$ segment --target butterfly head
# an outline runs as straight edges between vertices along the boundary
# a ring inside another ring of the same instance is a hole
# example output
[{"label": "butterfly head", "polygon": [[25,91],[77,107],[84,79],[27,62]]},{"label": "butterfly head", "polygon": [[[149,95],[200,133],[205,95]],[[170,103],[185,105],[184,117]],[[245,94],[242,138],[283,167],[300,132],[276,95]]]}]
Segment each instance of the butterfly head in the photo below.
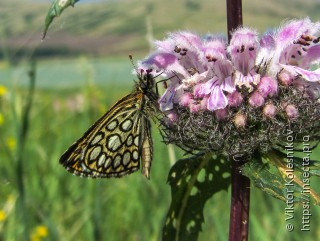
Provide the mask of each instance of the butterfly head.
[{"label": "butterfly head", "polygon": [[141,69],[139,74],[138,75],[139,82],[137,87],[138,87],[139,91],[140,90],[144,93],[148,92],[149,91],[154,88],[154,78],[152,74],[152,69],[149,69],[145,70]]}]

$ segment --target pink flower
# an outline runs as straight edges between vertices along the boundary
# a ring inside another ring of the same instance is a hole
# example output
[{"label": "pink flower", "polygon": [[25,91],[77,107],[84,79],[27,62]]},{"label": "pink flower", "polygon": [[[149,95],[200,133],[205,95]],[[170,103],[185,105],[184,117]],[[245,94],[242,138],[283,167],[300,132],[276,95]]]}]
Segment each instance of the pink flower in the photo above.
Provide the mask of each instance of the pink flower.
[{"label": "pink flower", "polygon": [[165,40],[155,42],[156,51],[138,64],[139,69],[148,70],[154,77],[160,74],[167,84],[166,88],[158,100],[160,109],[163,113],[162,129],[167,143],[175,143],[184,149],[192,151],[197,150],[214,151],[228,158],[234,154],[246,156],[251,156],[257,152],[267,153],[287,139],[286,133],[281,130],[283,126],[290,126],[298,136],[311,133],[315,140],[320,135],[315,122],[319,120],[320,76],[320,70],[317,66],[320,62],[320,22],[313,23],[308,19],[289,21],[276,31],[269,31],[260,38],[256,31],[248,28],[242,27],[234,31],[229,45],[224,37],[214,35],[203,38],[193,33],[182,31],[169,34]]},{"label": "pink flower", "polygon": [[319,64],[320,62],[320,22],[312,23],[308,17],[306,19],[290,21],[283,26],[279,31],[275,33],[273,37],[276,44],[274,50],[269,52],[268,58],[271,60],[270,65],[270,71],[274,74],[281,71],[283,69],[294,79],[298,78],[304,80],[307,87],[309,82],[316,82],[319,86],[320,74],[320,69],[311,70],[312,65]]},{"label": "pink flower", "polygon": [[163,78],[167,79],[168,86],[159,99],[160,111],[174,110],[175,106],[189,108],[192,113],[196,113],[200,110],[213,112],[231,107],[236,108],[247,105],[255,108],[262,107],[268,100],[276,97],[279,93],[279,83],[282,87],[294,86],[300,91],[302,95],[306,95],[315,100],[320,97],[320,69],[310,70],[312,65],[320,63],[320,23],[312,23],[308,18],[287,22],[277,31],[270,31],[266,33],[259,39],[256,31],[246,27],[242,27],[234,31],[229,46],[226,39],[220,36],[210,36],[203,39],[199,36],[193,33],[185,31],[170,33],[166,39],[155,42],[156,51],[139,64],[139,68],[144,70],[151,69],[154,76],[160,73]]},{"label": "pink flower", "polygon": [[227,98],[224,92],[225,91],[231,93],[235,90],[230,77],[225,79],[222,81],[216,76],[210,80],[206,82],[203,88],[203,92],[199,92],[205,95],[210,95],[209,99],[208,100],[207,109],[211,111],[217,110],[218,109],[222,109],[226,107],[228,103]]},{"label": "pink flower", "polygon": [[207,81],[199,92],[200,95],[209,95],[207,107],[208,110],[213,111],[218,109],[222,109],[226,107],[228,103],[225,93],[231,93],[235,91],[235,87],[233,82],[231,78],[232,70],[233,70],[231,61],[227,59],[226,44],[224,40],[220,38],[213,38],[204,43],[204,50],[202,53],[202,62],[207,66],[208,70],[209,76],[212,75],[212,78]]},{"label": "pink flower", "polygon": [[231,58],[233,64],[236,70],[235,77],[235,84],[239,86],[243,85],[252,90],[252,84],[255,85],[259,83],[260,77],[258,73],[256,73],[254,68],[255,66],[257,54],[260,48],[258,40],[258,36],[257,32],[248,28],[238,28],[233,34],[228,48]]},{"label": "pink flower", "polygon": [[[160,110],[163,111],[167,111],[172,109],[173,108],[173,104],[178,102],[179,97],[183,94],[183,90],[177,88],[180,86],[179,81],[179,79],[175,78],[171,80],[169,85],[167,89],[166,89],[164,93],[159,100]],[[178,95],[177,93],[178,91]]]}]

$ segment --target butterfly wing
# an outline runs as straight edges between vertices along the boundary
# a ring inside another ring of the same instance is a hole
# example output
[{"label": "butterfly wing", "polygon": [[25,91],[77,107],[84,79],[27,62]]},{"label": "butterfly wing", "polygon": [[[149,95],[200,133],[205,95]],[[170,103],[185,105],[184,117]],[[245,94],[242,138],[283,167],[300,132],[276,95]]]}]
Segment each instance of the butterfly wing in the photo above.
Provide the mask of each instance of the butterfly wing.
[{"label": "butterfly wing", "polygon": [[142,92],[136,91],[120,100],[103,116],[85,132],[83,136],[70,147],[60,158],[60,163],[70,172],[78,176],[98,178],[119,177],[129,174],[138,170],[140,165],[140,159],[142,159],[143,165],[143,174],[149,178],[149,169],[151,164],[152,154],[152,145],[150,133],[150,122],[143,113],[144,95]]}]

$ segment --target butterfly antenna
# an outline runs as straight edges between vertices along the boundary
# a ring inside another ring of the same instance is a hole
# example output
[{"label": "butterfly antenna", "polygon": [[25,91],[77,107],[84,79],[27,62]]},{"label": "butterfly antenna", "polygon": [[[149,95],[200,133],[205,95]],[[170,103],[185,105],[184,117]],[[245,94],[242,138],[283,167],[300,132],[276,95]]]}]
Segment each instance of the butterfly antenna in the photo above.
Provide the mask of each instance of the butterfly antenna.
[{"label": "butterfly antenna", "polygon": [[135,69],[137,70],[136,66],[135,65],[133,59],[133,57],[130,53],[128,56],[130,60],[130,61]]},{"label": "butterfly antenna", "polygon": [[133,56],[129,54],[129,57],[130,61],[134,68],[139,79],[140,77],[140,79],[144,77],[143,76],[144,70],[142,69],[139,71],[137,67],[134,62],[133,57]]}]

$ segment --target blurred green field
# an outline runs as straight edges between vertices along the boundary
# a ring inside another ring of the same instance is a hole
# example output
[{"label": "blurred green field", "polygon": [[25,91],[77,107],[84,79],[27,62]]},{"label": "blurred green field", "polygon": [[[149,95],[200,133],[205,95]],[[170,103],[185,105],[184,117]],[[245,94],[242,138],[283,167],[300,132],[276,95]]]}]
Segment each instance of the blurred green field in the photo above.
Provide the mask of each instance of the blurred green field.
[{"label": "blurred green field", "polygon": [[[0,51],[0,56],[9,56],[15,60],[31,53],[36,46],[38,49],[33,53],[39,56],[66,56],[82,53],[101,56],[125,56],[129,54],[146,54],[149,48],[151,39],[163,39],[167,32],[179,30],[188,30],[203,34],[210,32],[226,33],[226,6],[225,1],[215,0],[164,0],[160,1],[150,0],[102,0],[94,4],[90,1],[80,0],[73,8],[69,8],[58,18],[54,20],[49,30],[46,41],[40,42],[44,25],[44,19],[50,5],[51,0],[0,0],[0,45],[6,47],[5,51]],[[278,27],[281,22],[286,19],[309,17],[313,20],[319,20],[320,1],[316,0],[284,0],[280,1],[274,0],[265,1],[247,0],[243,2],[243,11],[244,25],[252,27],[263,33],[268,28]]]},{"label": "blurred green field", "polygon": [[[0,60],[0,241],[15,241],[26,240],[25,235],[32,241],[48,240],[57,241],[161,241],[161,231],[171,199],[171,188],[166,182],[173,159],[157,130],[157,124],[153,124],[154,156],[150,181],[146,180],[139,172],[123,178],[102,180],[82,179],[67,173],[58,162],[60,156],[87,128],[119,99],[131,91],[133,84],[132,66],[126,55],[133,53],[136,61],[148,53],[149,37],[163,38],[166,32],[181,29],[187,29],[204,34],[210,31],[226,32],[225,2],[216,0],[197,1],[193,0],[162,1],[140,0],[101,1],[103,5],[77,3],[75,8],[66,10],[52,25],[46,41],[40,44],[44,18],[50,1],[0,0],[0,55],[4,60]],[[301,227],[302,209],[296,205],[294,216],[295,230],[291,233],[286,230],[285,203],[268,196],[252,186],[249,237],[250,241],[268,241],[272,240],[307,241],[320,240],[320,208],[312,206],[311,232],[299,231]],[[268,27],[278,26],[283,19],[309,16],[314,20],[319,20],[319,0],[254,1],[248,0],[243,2],[244,22],[262,32]],[[208,201],[205,208],[205,222],[198,241],[228,240],[230,201],[230,191],[220,193]],[[28,98],[30,59],[41,47],[69,58],[43,59],[36,64],[36,87],[30,115],[28,132],[25,142],[21,141],[22,118]],[[183,158],[183,152],[175,148],[175,159]],[[320,159],[319,147],[314,158]],[[100,56],[100,58],[92,58],[87,56]],[[19,182],[24,184],[22,191]],[[72,52],[74,57],[68,56]],[[315,185],[317,180],[312,180]]]},{"label": "blurred green field", "polygon": [[[157,125],[153,124],[153,136],[155,148],[150,182],[138,172],[120,179],[96,180],[79,178],[66,172],[58,162],[60,156],[69,145],[73,143],[90,125],[120,98],[131,90],[134,76],[130,75],[132,67],[127,59],[113,61],[108,59],[89,59],[83,57],[74,59],[40,62],[37,67],[36,89],[30,114],[30,123],[24,148],[22,148],[20,131],[23,109],[27,101],[28,79],[27,71],[29,67],[26,63],[17,68],[3,62],[0,69],[0,84],[2,91],[0,100],[0,241],[23,241],[24,229],[30,230],[28,235],[32,241],[42,240],[81,241],[160,241],[163,222],[170,203],[170,188],[166,181],[171,164],[167,146],[163,144],[157,130]],[[320,237],[320,207],[312,207],[311,232],[300,232],[302,212],[301,207],[296,206],[294,222],[296,229],[290,234],[285,228],[285,204],[264,194],[253,186],[251,196],[250,225],[249,240],[268,241],[272,240],[313,241]],[[220,240],[227,240],[228,235],[230,202],[229,192],[221,192],[208,202],[205,209],[205,221],[199,241]],[[20,176],[23,183],[25,201],[22,206],[18,201],[22,194],[18,182]],[[22,172],[20,172],[17,157],[21,154]],[[176,149],[176,158],[181,158],[183,153]]]}]

